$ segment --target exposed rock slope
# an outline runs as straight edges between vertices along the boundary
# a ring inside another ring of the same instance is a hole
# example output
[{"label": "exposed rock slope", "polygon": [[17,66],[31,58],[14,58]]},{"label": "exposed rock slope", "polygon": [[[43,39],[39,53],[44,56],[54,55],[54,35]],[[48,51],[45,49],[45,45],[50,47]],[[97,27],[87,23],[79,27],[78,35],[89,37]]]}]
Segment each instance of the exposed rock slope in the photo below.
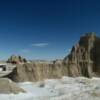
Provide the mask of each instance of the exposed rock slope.
[{"label": "exposed rock slope", "polygon": [[42,63],[25,63],[27,64],[19,65],[21,64],[17,65],[17,66],[13,71],[12,73],[8,75],[8,77],[15,81],[37,81],[49,78],[61,78],[62,74],[64,75],[62,76],[67,75],[67,67],[65,66],[61,63],[54,63],[56,64],[52,63],[54,64]]},{"label": "exposed rock slope", "polygon": [[71,66],[70,65],[72,64],[73,66],[77,66],[77,68],[78,68],[81,75],[89,77],[95,76],[93,75],[99,76],[100,72],[100,38],[96,36],[96,34],[92,32],[93,33],[88,33],[84,36],[81,37],[79,43],[78,43],[74,46],[73,47],[70,54],[66,57],[65,57],[64,61],[67,61],[67,63],[72,63],[67,65]]},{"label": "exposed rock slope", "polygon": [[15,83],[8,79],[4,78],[0,78],[0,95],[1,93],[4,94],[8,94],[12,93],[16,94],[22,92],[26,92],[24,90],[18,87]]},{"label": "exposed rock slope", "polygon": [[28,61],[26,59],[20,56],[17,56],[13,55],[8,59],[7,63],[17,64],[22,63],[26,63]]},{"label": "exposed rock slope", "polygon": [[10,75],[6,76],[8,77],[15,81],[37,81],[42,80],[48,78],[61,78],[63,76],[70,76],[74,77],[79,76],[83,76],[90,77],[95,76],[93,75],[99,76],[100,72],[100,38],[95,35],[95,33],[87,33],[87,34],[81,37],[79,42],[74,46],[73,47],[69,55],[62,60],[58,60],[51,63],[44,63],[46,62],[40,63],[32,63],[28,64],[28,63],[21,65],[20,64],[18,65],[17,66]]}]

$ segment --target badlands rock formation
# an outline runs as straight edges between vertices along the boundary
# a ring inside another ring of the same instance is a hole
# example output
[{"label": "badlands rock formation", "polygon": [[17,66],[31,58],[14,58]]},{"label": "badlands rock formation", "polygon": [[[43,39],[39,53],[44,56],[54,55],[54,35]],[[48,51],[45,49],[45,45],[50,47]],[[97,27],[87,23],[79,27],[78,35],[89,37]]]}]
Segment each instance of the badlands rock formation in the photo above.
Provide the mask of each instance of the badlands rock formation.
[{"label": "badlands rock formation", "polygon": [[72,77],[83,76],[87,77],[98,76],[100,75],[100,38],[95,35],[95,33],[91,32],[93,33],[88,33],[80,38],[79,42],[74,46],[73,47],[69,55],[67,56],[62,60],[53,61],[52,63],[48,63],[44,62],[42,63],[36,62],[30,63],[26,63],[22,65],[18,64],[16,68],[14,69],[12,73],[7,76],[8,77],[13,80],[18,82],[21,81],[36,81],[43,80],[49,78],[61,78],[63,76],[70,76]]},{"label": "badlands rock formation", "polygon": [[13,93],[16,94],[22,92],[26,92],[15,84],[17,83],[15,83],[10,80],[6,78],[0,78],[0,94],[9,94]]},{"label": "badlands rock formation", "polygon": [[20,56],[17,56],[13,55],[8,59],[7,63],[17,64],[22,63],[26,63],[28,61],[26,59]]},{"label": "badlands rock formation", "polygon": [[82,75],[87,77],[98,76],[100,75],[100,38],[96,36],[96,34],[92,32],[93,33],[88,33],[84,36],[81,37],[79,42],[74,46],[73,47],[70,54],[66,57],[65,57],[64,61],[68,61],[66,62],[70,64],[67,64],[72,67],[72,66],[74,67],[76,66],[78,70],[78,72]]}]

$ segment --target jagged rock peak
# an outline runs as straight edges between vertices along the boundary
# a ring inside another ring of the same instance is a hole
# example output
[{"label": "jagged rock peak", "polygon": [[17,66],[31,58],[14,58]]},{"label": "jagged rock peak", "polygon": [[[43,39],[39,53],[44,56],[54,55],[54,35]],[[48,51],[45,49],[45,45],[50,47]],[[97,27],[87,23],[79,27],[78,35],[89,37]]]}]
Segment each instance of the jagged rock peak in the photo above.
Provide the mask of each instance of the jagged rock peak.
[{"label": "jagged rock peak", "polygon": [[7,63],[17,64],[22,63],[26,63],[28,61],[26,59],[20,56],[12,55],[7,61]]},{"label": "jagged rock peak", "polygon": [[86,36],[91,37],[91,36],[96,37],[96,32],[88,32],[84,34],[85,38]]},{"label": "jagged rock peak", "polygon": [[76,58],[78,55],[82,57],[82,53],[85,53],[87,56],[87,53],[90,53],[92,48],[94,47],[94,43],[97,37],[95,32],[89,32],[81,36],[79,42],[74,45],[71,50],[71,53],[66,57],[65,58],[65,59],[69,58],[73,58],[70,56],[72,55],[74,59],[76,54]]},{"label": "jagged rock peak", "polygon": [[81,72],[83,76],[89,76],[87,77],[92,76],[94,75],[92,74],[99,75],[100,75],[100,66],[99,68],[100,64],[100,37],[96,36],[96,33],[94,32],[88,32],[90,33],[86,33],[86,35],[81,36],[79,42],[75,45],[73,46],[70,54],[66,57],[65,57],[64,61],[66,61],[71,67],[73,63],[73,66],[76,66],[80,69],[84,71]]}]

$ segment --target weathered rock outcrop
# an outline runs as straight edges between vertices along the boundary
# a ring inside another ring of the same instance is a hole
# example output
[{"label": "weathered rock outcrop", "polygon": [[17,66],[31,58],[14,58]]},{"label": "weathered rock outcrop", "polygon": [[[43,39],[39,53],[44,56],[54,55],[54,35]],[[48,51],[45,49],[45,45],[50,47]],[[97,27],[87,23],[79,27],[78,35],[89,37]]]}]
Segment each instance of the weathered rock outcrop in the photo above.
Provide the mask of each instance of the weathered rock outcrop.
[{"label": "weathered rock outcrop", "polygon": [[21,64],[17,65],[17,66],[13,71],[12,73],[7,76],[8,77],[12,79],[14,81],[23,81],[21,82],[26,81],[37,81],[49,78],[61,78],[63,72],[63,77],[65,73],[66,76],[67,75],[66,70],[67,72],[67,67],[65,66],[61,63],[54,63],[56,64],[52,63],[54,64],[50,63],[51,64],[47,63],[27,63],[22,65]]},{"label": "weathered rock outcrop", "polygon": [[81,75],[83,76],[90,77],[95,76],[99,76],[100,74],[100,38],[96,36],[96,35],[93,31],[92,33],[88,33],[80,38],[79,44],[78,42],[74,47],[73,45],[73,47],[70,54],[66,57],[65,57],[64,61],[67,61],[68,64],[69,62],[72,63],[68,65],[70,66],[72,64],[78,68]]},{"label": "weathered rock outcrop", "polygon": [[15,83],[10,80],[6,78],[0,78],[0,94],[11,94],[12,93],[17,94],[22,92],[26,92],[25,91],[17,86],[16,83]]},{"label": "weathered rock outcrop", "polygon": [[20,56],[17,56],[13,55],[8,59],[7,63],[17,64],[22,63],[26,63],[28,61],[26,59]]},{"label": "weathered rock outcrop", "polygon": [[74,46],[73,47],[69,55],[62,60],[58,60],[54,61],[51,63],[44,63],[46,62],[40,63],[28,63],[21,65],[20,64],[18,65],[17,66],[10,75],[6,76],[8,77],[15,81],[37,81],[42,80],[48,78],[61,78],[63,76],[70,76],[74,77],[79,76],[87,76],[85,77],[99,76],[100,74],[100,38],[95,35],[95,33],[91,32],[93,33],[88,33],[80,38],[80,41]]}]

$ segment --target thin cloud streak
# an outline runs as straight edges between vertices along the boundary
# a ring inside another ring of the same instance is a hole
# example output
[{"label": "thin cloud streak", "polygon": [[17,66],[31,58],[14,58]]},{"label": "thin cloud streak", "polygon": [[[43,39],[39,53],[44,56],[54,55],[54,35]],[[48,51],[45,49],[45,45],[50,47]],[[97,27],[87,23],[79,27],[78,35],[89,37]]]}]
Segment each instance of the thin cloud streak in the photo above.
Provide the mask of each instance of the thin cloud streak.
[{"label": "thin cloud streak", "polygon": [[35,47],[45,47],[49,45],[48,43],[33,43],[32,46]]}]

